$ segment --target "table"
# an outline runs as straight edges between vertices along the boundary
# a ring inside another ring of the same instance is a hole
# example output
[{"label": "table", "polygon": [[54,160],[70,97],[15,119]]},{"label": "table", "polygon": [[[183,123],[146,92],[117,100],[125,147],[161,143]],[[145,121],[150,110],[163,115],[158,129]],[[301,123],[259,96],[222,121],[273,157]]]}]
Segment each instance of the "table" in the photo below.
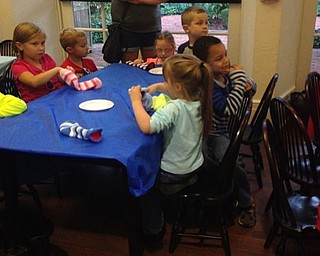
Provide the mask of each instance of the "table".
[{"label": "table", "polygon": [[[7,136],[0,136],[0,149],[1,157],[5,157],[6,166],[2,172],[2,179],[8,179],[7,175],[11,173],[13,168],[15,159],[23,153],[54,157],[96,161],[107,164],[116,162],[122,165],[126,171],[129,193],[135,198],[142,196],[153,186],[160,163],[161,147],[161,135],[145,135],[139,129],[136,123],[127,89],[134,85],[139,84],[144,87],[152,83],[163,81],[163,77],[150,74],[146,71],[123,64],[113,64],[80,79],[83,80],[98,76],[104,84],[101,89],[85,91],[78,91],[71,87],[67,87],[53,92],[28,104],[27,112],[17,116],[0,119],[1,133]],[[102,140],[96,143],[66,136],[59,132],[59,125],[66,121],[74,121],[86,128],[102,128]],[[116,104],[110,109],[103,111],[92,112],[79,109],[79,104],[84,101],[92,99],[107,99],[112,101]],[[138,256],[135,234],[131,234],[129,229],[129,242],[130,254]],[[9,182],[5,187],[6,198],[13,199],[16,188]],[[31,176],[34,182],[35,177],[32,177],[32,170],[29,170],[26,179]],[[37,174],[38,181],[42,179],[41,175]],[[133,227],[134,232],[139,228]]]},{"label": "table", "polygon": [[1,78],[8,65],[14,60],[17,58],[13,56],[0,56],[0,78]]}]

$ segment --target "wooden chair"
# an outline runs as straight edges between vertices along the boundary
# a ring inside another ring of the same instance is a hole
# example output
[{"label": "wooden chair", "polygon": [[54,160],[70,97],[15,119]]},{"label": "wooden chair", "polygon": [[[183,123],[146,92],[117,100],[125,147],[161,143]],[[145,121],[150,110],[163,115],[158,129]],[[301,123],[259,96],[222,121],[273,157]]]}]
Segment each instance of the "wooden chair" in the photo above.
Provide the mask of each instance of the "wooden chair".
[{"label": "wooden chair", "polygon": [[318,157],[320,156],[320,74],[316,72],[312,72],[308,74],[305,84],[306,95],[307,101],[310,110],[310,115],[312,122],[313,126],[314,134],[313,142],[316,147],[316,152],[315,152]]},{"label": "wooden chair", "polygon": [[[233,180],[234,172],[234,168],[237,162],[241,141],[243,134],[251,113],[252,104],[248,101],[248,105],[243,115],[239,115],[240,121],[238,127],[234,126],[236,130],[223,159],[220,165],[206,156],[204,172],[209,176],[198,182],[194,187],[187,188],[178,194],[179,204],[175,221],[173,225],[172,230],[169,247],[169,253],[173,253],[182,239],[186,237],[196,239],[203,245],[205,239],[222,241],[221,242],[226,255],[231,255],[230,242],[228,232],[228,219],[233,225],[232,209],[234,205],[234,200],[233,196],[234,190]],[[202,212],[202,216],[199,220],[199,231],[195,232],[186,232],[186,226],[185,217],[193,201],[195,201],[200,204],[200,212]],[[208,232],[209,229],[207,224],[212,220],[215,224],[215,232]],[[212,178],[212,172],[216,174]]]},{"label": "wooden chair", "polygon": [[312,188],[320,187],[319,176],[319,172],[320,168],[313,150],[312,144],[303,123],[301,119],[287,101],[279,97],[271,99],[270,112],[279,148],[281,148],[281,158],[284,164],[284,169],[290,180],[300,185],[301,189],[306,193],[309,193]]},{"label": "wooden chair", "polygon": [[299,250],[299,255],[306,255],[304,251],[302,240],[313,238],[320,239],[320,232],[316,229],[317,219],[317,209],[320,202],[320,198],[312,195],[305,196],[293,193],[290,183],[284,171],[280,154],[278,150],[278,144],[277,137],[270,121],[266,120],[263,125],[264,143],[268,160],[272,183],[273,191],[276,196],[273,197],[272,206],[274,221],[264,245],[265,248],[269,248],[275,237],[280,236],[281,238],[276,250],[276,255],[284,255],[286,242],[289,238],[294,239],[298,242]]},{"label": "wooden chair", "polygon": [[17,56],[17,53],[14,51],[13,46],[13,41],[9,39],[5,40],[4,39],[1,43],[0,41],[0,55],[3,56]]},{"label": "wooden chair", "polygon": [[276,72],[271,79],[264,93],[258,106],[250,123],[246,128],[242,141],[242,144],[250,146],[252,154],[247,154],[241,153],[240,155],[243,157],[250,157],[253,159],[254,167],[255,172],[259,188],[263,187],[262,177],[261,174],[261,170],[263,170],[263,161],[262,156],[260,150],[260,144],[263,140],[262,127],[263,120],[266,118],[269,108],[271,99],[276,85],[279,77],[279,76]]},{"label": "wooden chair", "polygon": [[7,94],[9,94],[20,98],[20,94],[17,88],[14,80],[9,78],[2,78],[4,79],[0,79],[0,92],[6,95]]},{"label": "wooden chair", "polygon": [[2,77],[0,78],[3,79],[8,78],[14,80],[14,78],[12,72],[12,68],[11,70],[12,65],[15,60],[13,60],[6,68],[3,73]]}]

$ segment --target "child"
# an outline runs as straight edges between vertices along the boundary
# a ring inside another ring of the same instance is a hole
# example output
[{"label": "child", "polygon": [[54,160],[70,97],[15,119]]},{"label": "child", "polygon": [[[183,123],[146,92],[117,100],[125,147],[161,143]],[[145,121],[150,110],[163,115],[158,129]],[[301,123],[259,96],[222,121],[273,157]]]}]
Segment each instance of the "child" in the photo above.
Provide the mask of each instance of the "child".
[{"label": "child", "polygon": [[[230,61],[227,55],[227,51],[220,39],[212,36],[203,36],[196,40],[193,49],[194,55],[211,66],[213,77],[212,102],[213,110],[213,114],[212,118],[213,122],[207,143],[208,149],[211,156],[215,161],[220,162],[222,159],[230,141],[228,131],[228,126],[230,115],[235,114],[240,106],[246,90],[255,89],[255,83],[247,77],[245,73],[239,65],[230,65]],[[255,209],[251,195],[250,186],[245,172],[241,167],[237,166],[235,173],[235,181],[237,185],[238,193],[238,201],[239,207],[242,211],[238,221],[239,224],[244,227],[250,227],[254,226],[256,222],[255,215]]]},{"label": "child", "polygon": [[45,47],[46,35],[39,27],[32,23],[28,22],[19,23],[14,30],[13,39],[14,50],[19,54],[18,58],[12,65],[12,72],[22,99],[26,102],[30,102],[51,92],[63,86],[58,79],[59,72],[62,68],[56,66],[56,63],[51,56],[45,53]]},{"label": "child", "polygon": [[170,32],[166,31],[163,31],[158,34],[155,40],[154,46],[155,44],[156,57],[154,58],[149,58],[145,61],[142,59],[137,59],[132,62],[133,63],[129,63],[130,65],[137,66],[142,65],[147,66],[151,63],[153,67],[158,66],[162,66],[163,62],[164,63],[165,59],[171,56],[175,53],[176,46],[175,41],[173,36]]},{"label": "child", "polygon": [[12,95],[5,95],[1,93],[0,94],[0,118],[7,117],[20,114],[24,112],[27,108],[27,107],[26,103],[22,100]]},{"label": "child", "polygon": [[66,68],[72,67],[74,71],[78,78],[93,72],[97,71],[97,68],[93,60],[85,57],[88,55],[88,48],[87,39],[85,33],[72,28],[68,28],[63,30],[60,34],[60,43],[62,47],[68,55],[67,59],[61,64],[61,67]]},{"label": "child", "polygon": [[[202,167],[204,160],[202,153],[202,140],[207,134],[211,126],[211,81],[210,70],[208,65],[191,55],[172,55],[164,62],[163,69],[165,83],[158,83],[158,89],[167,92],[172,99],[164,107],[157,111],[150,117],[143,107],[141,100],[140,86],[132,87],[129,92],[135,117],[139,127],[143,133],[148,134],[163,132],[164,137],[163,148],[160,170],[160,189],[164,188],[165,194],[173,194],[187,186],[194,184],[197,180],[197,173]],[[143,229],[145,236],[144,242],[154,248],[159,249],[162,245],[162,234],[161,230],[163,223],[163,216],[159,198],[156,198],[155,191],[152,191],[141,198],[143,219]]]},{"label": "child", "polygon": [[194,43],[199,37],[204,36],[208,34],[208,16],[205,10],[197,6],[193,6],[184,10],[182,14],[181,15],[181,20],[183,29],[188,36],[188,41],[182,44],[178,47],[178,53],[191,54],[193,54],[192,48]]}]

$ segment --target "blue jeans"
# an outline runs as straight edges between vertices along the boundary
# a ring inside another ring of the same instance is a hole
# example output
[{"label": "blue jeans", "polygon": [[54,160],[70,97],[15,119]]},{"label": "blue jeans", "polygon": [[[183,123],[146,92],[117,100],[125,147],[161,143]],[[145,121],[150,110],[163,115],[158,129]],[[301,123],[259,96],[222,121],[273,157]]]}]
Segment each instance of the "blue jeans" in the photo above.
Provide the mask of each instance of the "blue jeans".
[{"label": "blue jeans", "polygon": [[[234,172],[234,179],[239,207],[244,209],[250,207],[252,204],[252,198],[251,194],[250,185],[248,181],[246,172],[243,168],[236,164]],[[218,163],[221,162],[230,142],[229,136],[225,135],[218,136],[209,136],[207,143],[208,153],[211,158]]]}]

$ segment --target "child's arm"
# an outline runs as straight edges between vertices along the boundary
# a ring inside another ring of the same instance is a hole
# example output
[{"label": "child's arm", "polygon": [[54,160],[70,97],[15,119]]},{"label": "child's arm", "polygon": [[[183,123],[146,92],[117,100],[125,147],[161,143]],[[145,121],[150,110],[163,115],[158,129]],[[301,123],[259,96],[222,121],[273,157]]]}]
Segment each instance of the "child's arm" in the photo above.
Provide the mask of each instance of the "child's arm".
[{"label": "child's arm", "polygon": [[46,83],[53,77],[59,74],[60,70],[64,69],[60,67],[55,67],[38,75],[33,75],[31,72],[27,71],[24,72],[20,74],[20,75],[18,78],[22,83],[35,88],[39,87]]},{"label": "child's arm", "polygon": [[156,83],[149,85],[147,88],[147,92],[151,94],[158,91],[162,91],[166,92],[165,88],[164,83]]},{"label": "child's arm", "polygon": [[226,95],[225,89],[217,85],[214,86],[213,98],[212,98],[214,110],[219,116],[226,115],[230,115],[235,114],[238,110],[241,104],[243,99],[246,86],[246,80],[245,71],[238,69],[239,66],[235,68],[231,68],[231,72],[229,74],[229,78],[230,80],[226,82],[232,84],[227,85],[230,91]]},{"label": "child's arm", "polygon": [[150,119],[151,119],[149,115],[144,108],[142,104],[141,86],[133,86],[129,91],[130,98],[131,100],[134,113],[137,123],[141,131],[146,134],[150,134]]}]

